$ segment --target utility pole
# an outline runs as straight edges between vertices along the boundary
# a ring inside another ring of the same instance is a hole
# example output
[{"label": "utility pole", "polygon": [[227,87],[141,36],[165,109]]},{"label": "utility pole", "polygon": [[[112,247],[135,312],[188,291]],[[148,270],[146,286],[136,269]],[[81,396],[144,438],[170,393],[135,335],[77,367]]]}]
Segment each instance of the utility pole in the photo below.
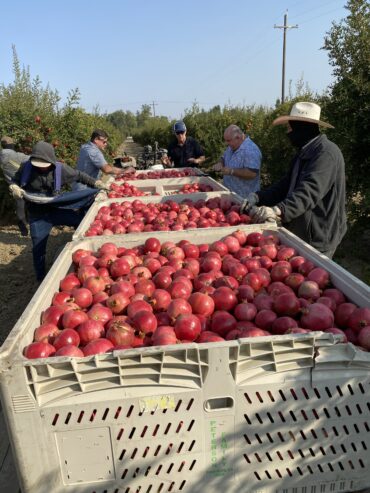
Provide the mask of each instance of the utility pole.
[{"label": "utility pole", "polygon": [[152,104],[153,110],[153,117],[157,116],[155,114],[155,106],[159,104],[157,102],[156,104],[153,100]]},{"label": "utility pole", "polygon": [[282,89],[281,102],[284,103],[285,99],[285,70],[286,48],[286,33],[287,29],[298,28],[298,25],[290,25],[292,26],[287,25],[287,20],[288,16],[286,11],[284,18],[284,24],[285,25],[281,26],[274,25],[274,29],[275,28],[283,29],[283,51],[282,72]]}]

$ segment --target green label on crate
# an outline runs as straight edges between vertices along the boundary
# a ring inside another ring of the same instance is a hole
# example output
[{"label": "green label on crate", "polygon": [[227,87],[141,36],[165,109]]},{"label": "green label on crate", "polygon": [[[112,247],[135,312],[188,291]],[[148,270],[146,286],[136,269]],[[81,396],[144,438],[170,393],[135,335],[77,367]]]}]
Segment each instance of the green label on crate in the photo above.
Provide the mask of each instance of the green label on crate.
[{"label": "green label on crate", "polygon": [[167,395],[162,395],[160,396],[152,396],[140,399],[139,404],[140,408],[140,412],[150,412],[158,410],[171,409],[175,409],[175,400],[173,396]]},{"label": "green label on crate", "polygon": [[227,464],[228,445],[227,436],[223,428],[222,424],[215,420],[209,420],[210,446],[210,462],[211,466],[209,472],[213,475],[219,476],[223,476],[231,472],[232,468]]}]

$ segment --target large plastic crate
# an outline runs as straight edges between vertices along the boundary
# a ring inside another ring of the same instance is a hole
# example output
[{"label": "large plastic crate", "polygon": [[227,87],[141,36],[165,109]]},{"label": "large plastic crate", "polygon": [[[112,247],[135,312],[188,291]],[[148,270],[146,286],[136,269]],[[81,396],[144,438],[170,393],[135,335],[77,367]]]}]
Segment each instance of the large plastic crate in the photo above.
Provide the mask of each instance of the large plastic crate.
[{"label": "large plastic crate", "polygon": [[[24,360],[20,350],[30,342],[41,313],[49,305],[61,279],[70,269],[72,252],[79,248],[97,249],[106,239],[97,237],[67,244],[20,319],[2,346],[0,354],[0,387],[2,403],[23,493],[57,493],[208,492],[269,493],[276,492],[303,493],[355,491],[370,485],[370,355],[349,344],[338,344],[338,339],[330,334],[315,333],[267,337],[200,345],[194,344],[136,349],[79,359],[53,358],[42,360]],[[370,288],[282,228],[270,228],[286,243],[329,271],[333,283],[360,306],[370,306]],[[201,230],[186,236],[196,243],[211,242],[223,235],[219,231]],[[142,243],[139,238],[114,238],[118,245],[132,246]],[[173,232],[166,238],[176,241],[182,237],[181,232]],[[269,232],[267,228],[244,226],[245,231],[259,230]]]},{"label": "large plastic crate", "polygon": [[[201,200],[207,200],[215,197],[226,196],[230,198],[235,203],[242,203],[244,199],[235,193],[227,191],[222,191],[218,192],[202,192],[191,194],[179,194],[167,196],[133,197],[108,199],[104,201],[97,201],[92,204],[78,227],[72,236],[73,240],[77,240],[83,238],[96,216],[101,207],[110,205],[115,202],[121,202],[139,200],[144,203],[162,203],[170,200],[179,203],[185,200],[190,200],[194,202]],[[160,231],[150,232],[149,237],[153,235],[163,237],[163,232]],[[114,235],[114,237],[119,236],[132,236],[132,234],[127,234],[123,235]],[[146,233],[138,233],[141,238],[145,238],[141,235],[149,235]],[[186,231],[195,231],[193,228]],[[111,234],[109,238],[113,238]],[[107,236],[103,237],[108,238]]]},{"label": "large plastic crate", "polygon": [[[127,180],[127,183],[134,186],[145,193],[151,194],[168,195],[175,195],[184,185],[191,184],[195,184],[210,185],[215,193],[222,191],[229,192],[230,190],[221,183],[210,177],[204,176],[192,176],[192,177],[145,180]],[[116,183],[118,186],[126,180],[115,180],[108,183]],[[207,193],[213,193],[211,191]],[[191,195],[190,193],[185,195]]]}]

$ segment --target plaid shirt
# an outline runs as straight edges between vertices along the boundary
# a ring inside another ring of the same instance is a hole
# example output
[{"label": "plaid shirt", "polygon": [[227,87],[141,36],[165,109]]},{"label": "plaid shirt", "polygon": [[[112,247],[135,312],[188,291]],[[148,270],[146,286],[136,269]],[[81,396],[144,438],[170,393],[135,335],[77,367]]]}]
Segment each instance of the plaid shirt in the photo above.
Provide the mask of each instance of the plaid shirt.
[{"label": "plaid shirt", "polygon": [[249,193],[258,191],[260,188],[260,170],[262,155],[258,146],[247,136],[238,149],[234,151],[228,146],[223,156],[224,166],[232,168],[247,168],[256,172],[257,174],[255,178],[251,180],[242,179],[235,176],[227,175],[223,176],[223,184],[232,191],[246,198]]}]

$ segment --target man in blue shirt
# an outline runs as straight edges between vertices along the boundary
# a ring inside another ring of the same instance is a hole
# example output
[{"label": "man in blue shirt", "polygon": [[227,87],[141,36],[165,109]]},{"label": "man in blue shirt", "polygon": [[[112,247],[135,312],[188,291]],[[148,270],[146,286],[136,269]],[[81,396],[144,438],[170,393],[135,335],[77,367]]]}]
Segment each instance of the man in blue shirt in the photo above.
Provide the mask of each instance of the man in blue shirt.
[{"label": "man in blue shirt", "polygon": [[223,176],[223,184],[232,191],[243,197],[247,197],[252,192],[257,192],[260,188],[260,169],[262,157],[259,147],[247,136],[243,132],[237,125],[231,125],[224,131],[224,139],[228,146],[220,161],[214,165],[214,170],[220,172]]},{"label": "man in blue shirt", "polygon": [[[81,146],[76,168],[79,171],[81,171],[87,174],[94,179],[100,179],[102,172],[109,174],[118,175],[122,174],[124,170],[110,165],[107,163],[102,151],[105,149],[108,141],[108,136],[106,132],[99,129],[95,129],[92,134],[89,142]],[[77,182],[73,185],[73,190],[81,190],[87,188],[87,185]]]}]

